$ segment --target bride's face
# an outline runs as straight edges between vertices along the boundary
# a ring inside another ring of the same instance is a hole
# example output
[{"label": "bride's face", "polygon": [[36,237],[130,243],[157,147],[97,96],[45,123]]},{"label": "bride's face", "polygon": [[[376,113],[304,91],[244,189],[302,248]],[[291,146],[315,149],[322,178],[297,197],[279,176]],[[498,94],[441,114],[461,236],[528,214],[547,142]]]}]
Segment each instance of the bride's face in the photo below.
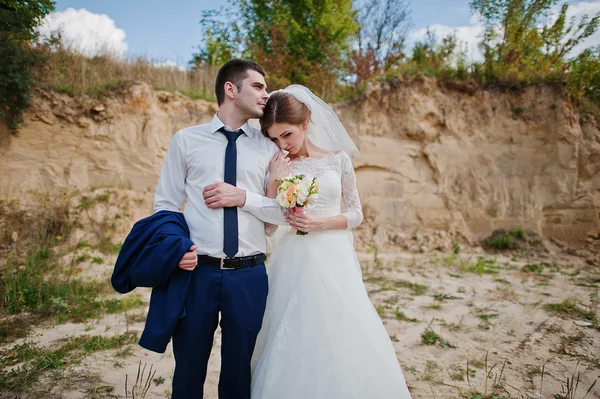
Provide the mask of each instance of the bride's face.
[{"label": "bride's face", "polygon": [[274,123],[268,130],[268,136],[277,146],[293,155],[297,154],[300,149],[304,146],[306,124],[300,125],[294,125],[283,123]]}]

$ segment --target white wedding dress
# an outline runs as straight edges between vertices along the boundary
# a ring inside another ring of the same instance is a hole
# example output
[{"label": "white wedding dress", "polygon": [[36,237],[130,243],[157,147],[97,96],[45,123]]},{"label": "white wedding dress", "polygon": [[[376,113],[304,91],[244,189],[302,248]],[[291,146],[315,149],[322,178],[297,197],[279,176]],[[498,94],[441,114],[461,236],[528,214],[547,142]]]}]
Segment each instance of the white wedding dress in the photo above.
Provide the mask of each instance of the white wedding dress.
[{"label": "white wedding dress", "polygon": [[[269,289],[266,310],[252,360],[252,399],[404,399],[410,396],[391,341],[364,287],[359,263],[354,250],[351,231],[310,232],[307,236],[296,235],[290,227],[277,242],[268,261]],[[347,210],[343,213],[348,219],[349,227],[355,227],[363,220],[353,168],[349,156],[342,152],[319,159],[309,158],[292,163],[292,175],[303,174],[309,177],[316,177],[321,186],[318,199],[307,212],[322,217],[340,215],[342,199]]]}]

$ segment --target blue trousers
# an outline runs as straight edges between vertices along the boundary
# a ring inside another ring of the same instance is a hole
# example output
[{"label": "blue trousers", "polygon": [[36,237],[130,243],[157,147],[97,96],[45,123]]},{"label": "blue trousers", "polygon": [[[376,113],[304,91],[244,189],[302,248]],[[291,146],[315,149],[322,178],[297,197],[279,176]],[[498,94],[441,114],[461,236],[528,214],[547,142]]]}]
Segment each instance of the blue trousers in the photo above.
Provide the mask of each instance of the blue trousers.
[{"label": "blue trousers", "polygon": [[261,327],[268,291],[268,280],[264,264],[233,270],[223,270],[214,266],[204,266],[199,264],[193,271],[185,306],[186,315],[179,319],[173,334],[173,348],[175,360],[175,367],[172,390],[172,399],[203,399],[203,387],[206,376],[208,362],[220,313],[221,317],[220,324],[222,330],[221,369],[218,390],[220,399],[250,399],[250,384],[251,374],[250,363],[257,335]]}]

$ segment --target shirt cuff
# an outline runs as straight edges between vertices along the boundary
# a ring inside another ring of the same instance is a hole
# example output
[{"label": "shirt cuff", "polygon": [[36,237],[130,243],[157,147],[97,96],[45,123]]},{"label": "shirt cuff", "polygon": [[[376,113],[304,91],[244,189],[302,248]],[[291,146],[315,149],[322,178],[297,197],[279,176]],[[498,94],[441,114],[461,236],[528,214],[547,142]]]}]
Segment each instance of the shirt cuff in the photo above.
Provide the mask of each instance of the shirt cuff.
[{"label": "shirt cuff", "polygon": [[259,211],[263,206],[268,205],[262,202],[267,198],[259,194],[250,192],[246,189],[246,200],[244,205],[241,209],[248,212],[255,211]]}]

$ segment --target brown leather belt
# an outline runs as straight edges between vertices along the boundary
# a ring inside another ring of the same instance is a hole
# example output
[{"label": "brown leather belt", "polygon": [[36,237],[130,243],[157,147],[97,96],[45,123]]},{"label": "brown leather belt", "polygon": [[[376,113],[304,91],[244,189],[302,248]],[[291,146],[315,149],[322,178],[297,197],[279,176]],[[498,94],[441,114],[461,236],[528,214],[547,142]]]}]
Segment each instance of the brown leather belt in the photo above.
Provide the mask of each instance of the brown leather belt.
[{"label": "brown leather belt", "polygon": [[218,266],[224,270],[228,270],[239,269],[245,267],[253,267],[257,265],[262,264],[266,261],[267,258],[265,254],[261,253],[261,254],[243,257],[230,258],[219,258],[213,257],[206,255],[198,255],[198,265],[205,266]]}]

